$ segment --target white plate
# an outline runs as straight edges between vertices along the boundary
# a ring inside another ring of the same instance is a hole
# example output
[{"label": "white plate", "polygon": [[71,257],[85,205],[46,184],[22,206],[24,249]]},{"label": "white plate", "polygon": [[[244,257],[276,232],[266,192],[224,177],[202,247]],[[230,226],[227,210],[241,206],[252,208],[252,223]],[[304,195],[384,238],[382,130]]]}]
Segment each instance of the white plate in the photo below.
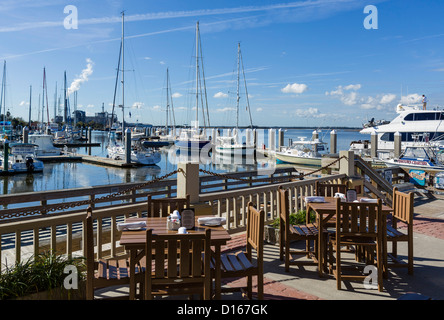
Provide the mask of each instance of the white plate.
[{"label": "white plate", "polygon": [[214,223],[205,223],[202,225],[207,226],[219,226],[222,224],[218,222]]},{"label": "white plate", "polygon": [[144,227],[129,227],[125,229],[131,231],[136,231],[144,229]]}]

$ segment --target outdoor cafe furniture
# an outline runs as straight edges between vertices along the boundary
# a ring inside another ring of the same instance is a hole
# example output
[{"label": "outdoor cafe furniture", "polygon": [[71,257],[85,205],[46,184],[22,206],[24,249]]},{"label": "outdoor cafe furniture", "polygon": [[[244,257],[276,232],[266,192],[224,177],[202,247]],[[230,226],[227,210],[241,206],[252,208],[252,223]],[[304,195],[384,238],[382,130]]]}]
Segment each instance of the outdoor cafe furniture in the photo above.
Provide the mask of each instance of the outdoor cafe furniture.
[{"label": "outdoor cafe furniture", "polygon": [[178,210],[180,213],[184,209],[190,207],[190,195],[186,195],[186,198],[154,198],[150,195],[148,195],[147,200],[147,217],[166,217],[171,214],[174,210]]},{"label": "outdoor cafe furniture", "polygon": [[[247,277],[247,298],[252,300],[253,287],[252,282],[253,276],[257,276],[257,299],[262,300],[264,296],[263,260],[264,250],[264,234],[265,214],[263,210],[257,210],[250,201],[247,207],[247,221],[246,244],[246,249],[239,252],[223,254],[221,258],[222,278],[232,278]],[[235,288],[224,288],[223,292],[230,292],[242,290],[245,288],[233,287]],[[256,254],[256,259],[253,259],[254,250]],[[219,269],[215,268],[211,268],[214,272]]]},{"label": "outdoor cafe furniture", "polygon": [[[280,205],[280,239],[279,243],[280,249],[280,261],[285,260],[285,271],[289,272],[290,265],[304,266],[311,265],[318,265],[318,235],[319,231],[316,225],[310,223],[295,225],[290,224],[290,214],[289,191],[279,187]],[[305,239],[306,243],[306,250],[298,250],[290,248],[291,242]],[[306,255],[310,260],[291,259],[293,255]],[[322,238],[324,249],[327,244],[327,235],[324,235]],[[312,251],[310,242],[313,242],[313,249]],[[326,249],[322,250],[326,253]],[[324,257],[324,261],[326,261],[326,257]],[[324,230],[325,234],[328,231]]]},{"label": "outdoor cafe furniture", "polygon": [[86,299],[93,300],[95,289],[109,287],[119,285],[128,285],[130,282],[143,284],[144,274],[139,263],[132,266],[133,271],[131,276],[129,260],[125,258],[104,260],[102,259],[96,261],[94,251],[94,237],[92,208],[88,207],[85,222],[86,259],[87,274],[86,285]]},{"label": "outdoor cafe furniture", "polygon": [[146,247],[145,252],[152,252],[152,254],[145,255],[145,273],[144,294],[145,300],[151,300],[155,295],[165,296],[188,295],[198,294],[205,300],[209,300],[211,296],[211,277],[210,268],[211,250],[210,246],[211,238],[211,229],[206,229],[204,233],[180,234],[153,234],[151,229],[146,229]]},{"label": "outdoor cafe furniture", "polygon": [[[388,267],[408,267],[408,274],[413,275],[413,227],[414,205],[414,195],[412,192],[406,193],[401,192],[395,187],[393,190],[393,203],[392,224],[387,224],[387,240],[392,243],[392,252],[388,253],[389,260]],[[407,242],[408,252],[407,263],[399,259],[397,253],[397,246],[398,242]],[[399,230],[399,226],[398,223],[407,224],[407,232],[405,233]]]},{"label": "outdoor cafe furniture", "polygon": [[[324,251],[326,249],[321,244],[325,243],[324,237],[326,236],[324,231],[327,230],[330,221],[336,214],[336,198],[332,197],[315,197],[308,200],[306,207],[307,220],[308,222],[310,211],[316,212],[316,224],[319,230],[318,235],[318,268],[319,276],[322,277],[324,273],[324,267],[325,263],[324,258],[326,255]],[[386,234],[387,220],[387,215],[391,213],[393,209],[386,205],[382,205],[382,211],[383,219],[382,219],[384,231],[383,240],[383,256],[384,276],[386,277],[387,272],[386,268],[387,264],[387,238]],[[361,203],[377,201],[374,199],[364,198],[360,198],[357,200]],[[317,202],[310,202],[315,201]]]},{"label": "outdoor cafe furniture", "polygon": [[[340,198],[336,198],[336,224],[335,233],[330,235],[329,248],[329,262],[333,274],[337,281],[337,288],[339,291],[343,280],[350,281],[364,280],[368,277],[367,273],[346,273],[343,264],[343,257],[341,250],[341,246],[356,246],[364,249],[367,253],[372,252],[376,252],[376,262],[377,272],[371,271],[372,275],[376,274],[377,278],[377,286],[379,291],[383,291],[383,239],[385,234],[385,230],[382,211],[382,202],[379,198],[376,203],[350,202],[342,202]],[[372,261],[374,264],[374,255],[370,254]],[[367,259],[366,264],[371,263]],[[333,253],[337,254],[333,258]]]},{"label": "outdoor cafe furniture", "polygon": [[[221,293],[221,247],[227,243],[232,238],[227,231],[222,225],[214,226],[199,225],[198,218],[202,219],[204,217],[195,217],[195,228],[187,230],[190,234],[204,234],[207,229],[211,229],[211,245],[213,248],[213,253],[215,270],[214,274],[215,290],[215,299],[220,299]],[[136,263],[142,259],[145,255],[146,245],[146,230],[142,229],[143,230],[123,230],[120,239],[120,244],[129,252],[130,258],[130,299],[134,299],[136,290],[136,282],[132,276],[136,274]],[[178,230],[169,230],[167,227],[167,217],[148,217],[146,218],[128,218],[125,223],[146,222],[146,229],[148,229],[152,229],[152,235],[161,235],[176,234]]]}]

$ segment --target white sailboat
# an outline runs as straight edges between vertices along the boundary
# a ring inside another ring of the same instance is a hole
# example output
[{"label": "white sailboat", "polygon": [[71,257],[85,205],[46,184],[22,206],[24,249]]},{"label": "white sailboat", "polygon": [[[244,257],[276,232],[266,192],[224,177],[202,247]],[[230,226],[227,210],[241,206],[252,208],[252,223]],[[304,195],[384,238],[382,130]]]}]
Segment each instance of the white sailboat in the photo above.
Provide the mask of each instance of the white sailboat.
[{"label": "white sailboat", "polygon": [[[133,139],[131,146],[130,155],[131,162],[134,162],[143,165],[153,165],[161,161],[161,156],[157,148],[146,148],[142,146],[139,139]],[[118,78],[119,73],[120,61],[123,67],[120,69],[122,76],[122,105],[120,106],[122,109],[122,139],[125,132],[124,110],[125,106],[124,93],[124,12],[122,12],[122,37],[119,56],[119,65],[117,75]],[[124,160],[126,157],[126,150],[125,145],[118,144],[115,139],[111,139],[110,136],[108,147],[107,145],[108,157],[117,160]],[[117,88],[117,79],[116,80],[116,84],[115,91]],[[117,134],[117,129],[115,133]]]},{"label": "white sailboat", "polygon": [[[245,142],[241,142],[242,138],[239,134],[239,116],[240,88],[240,66],[242,63],[242,71],[244,80],[245,88],[245,93],[247,104],[247,109],[249,113],[250,125],[252,128],[252,121],[250,109],[249,104],[248,95],[242,57],[240,47],[240,43],[238,43],[237,68],[237,100],[236,127],[232,136],[226,136],[218,137],[216,141],[216,146],[215,148],[218,155],[225,156],[239,156],[251,158],[254,157],[255,151],[255,147],[254,140],[249,137],[246,137]],[[251,133],[247,131],[247,136]]]},{"label": "white sailboat", "polygon": [[[169,71],[167,67],[166,92],[166,122],[164,130],[160,130],[156,131],[156,136],[158,136],[161,142],[166,142],[170,145],[174,144],[178,137],[176,134],[175,118],[173,105],[172,98],[170,92],[170,88]],[[170,131],[170,126],[172,127]],[[171,126],[170,124],[171,120]]]},{"label": "white sailboat", "polygon": [[[10,149],[8,156],[8,171],[15,173],[27,173],[42,172],[44,168],[43,162],[36,159],[35,156],[35,149],[36,145],[28,143],[12,143],[9,145]],[[3,169],[5,169],[5,154],[3,160]],[[9,152],[5,150],[4,152]]]},{"label": "white sailboat", "polygon": [[[207,109],[206,114],[203,105],[202,105],[204,128],[201,130],[199,126],[199,94],[202,88],[200,71],[199,67],[199,63],[201,56],[200,47],[199,22],[197,22],[196,27],[196,119],[194,123],[190,128],[182,129],[180,134],[175,144],[180,150],[187,151],[199,150],[205,147],[208,147],[211,143],[210,139],[206,135],[206,131],[205,129],[207,120],[209,125],[208,106]],[[202,71],[202,77],[205,88],[205,83],[204,76]],[[202,64],[202,68],[203,70],[203,62]],[[207,117],[207,119],[205,118],[205,114]]]}]

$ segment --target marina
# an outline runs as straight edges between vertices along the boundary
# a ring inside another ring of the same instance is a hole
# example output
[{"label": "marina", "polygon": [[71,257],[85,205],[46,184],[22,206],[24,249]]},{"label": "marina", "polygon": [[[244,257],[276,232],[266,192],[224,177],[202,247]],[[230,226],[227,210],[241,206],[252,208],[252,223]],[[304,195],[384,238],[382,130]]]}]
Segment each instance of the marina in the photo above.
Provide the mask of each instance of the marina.
[{"label": "marina", "polygon": [[[28,1],[8,1],[1,5],[0,52],[2,63],[0,86],[0,300],[37,300],[121,300],[187,301],[183,309],[167,303],[164,316],[172,319],[193,313],[194,300],[221,300],[235,315],[277,318],[299,310],[294,303],[276,305],[269,300],[444,300],[444,209],[444,135],[443,48],[442,3],[398,0],[367,2],[342,0],[237,2],[109,0],[83,1],[49,0],[37,5]],[[218,310],[205,306],[205,317],[214,318]],[[235,301],[255,300],[254,305]]]}]

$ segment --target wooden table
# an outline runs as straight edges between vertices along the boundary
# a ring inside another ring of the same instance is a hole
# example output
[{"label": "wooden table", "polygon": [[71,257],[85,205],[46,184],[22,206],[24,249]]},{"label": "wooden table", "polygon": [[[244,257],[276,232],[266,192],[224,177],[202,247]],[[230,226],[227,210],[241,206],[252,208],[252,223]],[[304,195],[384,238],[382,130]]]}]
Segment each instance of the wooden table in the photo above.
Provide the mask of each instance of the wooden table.
[{"label": "wooden table", "polygon": [[[311,202],[307,203],[306,209],[307,223],[309,223],[309,214],[312,209],[316,214],[316,222],[319,229],[318,236],[318,268],[319,276],[322,277],[324,272],[323,267],[324,263],[324,252],[325,248],[322,246],[324,239],[324,229],[326,229],[327,222],[336,214],[336,198],[332,197],[325,197],[325,202]],[[387,276],[386,264],[387,260],[387,233],[386,231],[387,215],[393,211],[393,209],[386,205],[382,205],[382,212],[384,216],[383,221],[385,222],[383,225],[383,255],[384,259],[383,263],[384,267],[384,276]]]},{"label": "wooden table", "polygon": [[[136,290],[135,275],[135,266],[138,261],[145,256],[146,234],[146,229],[139,231],[122,231],[120,240],[120,244],[124,246],[125,250],[128,250],[130,254],[130,299],[134,299]],[[215,299],[220,299],[221,295],[221,246],[226,244],[231,238],[227,230],[222,226],[211,227],[198,225],[198,219],[200,217],[196,217],[195,228],[187,231],[191,233],[204,233],[207,228],[211,228],[211,244],[214,248],[213,252],[215,261]],[[177,230],[172,231],[167,229],[166,224],[166,217],[151,217],[147,218],[132,218],[125,220],[128,222],[147,221],[147,228],[153,229],[153,234],[160,234],[177,233]]]}]

